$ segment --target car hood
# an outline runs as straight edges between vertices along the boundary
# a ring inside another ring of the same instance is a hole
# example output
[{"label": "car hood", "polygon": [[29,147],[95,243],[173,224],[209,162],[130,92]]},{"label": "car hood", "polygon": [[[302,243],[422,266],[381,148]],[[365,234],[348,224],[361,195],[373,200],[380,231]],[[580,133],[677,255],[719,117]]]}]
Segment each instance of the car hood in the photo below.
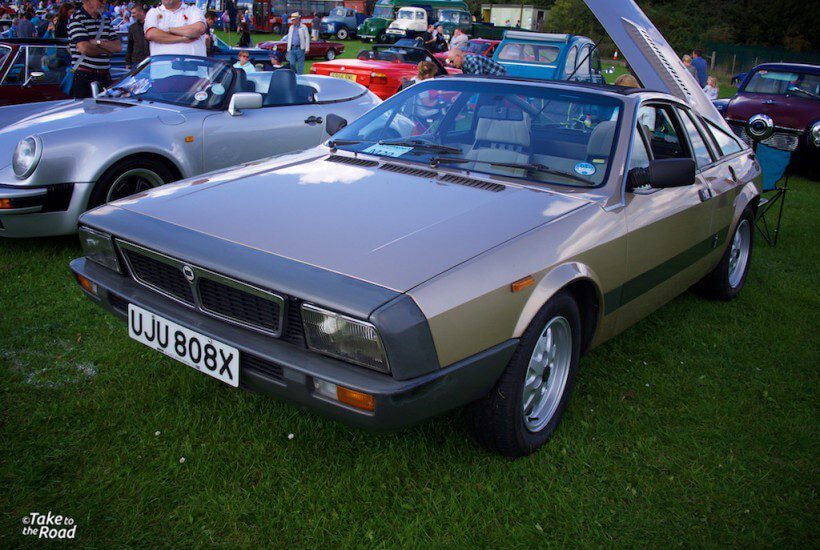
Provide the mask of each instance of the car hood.
[{"label": "car hood", "polygon": [[599,22],[624,56],[631,69],[646,88],[671,94],[685,101],[697,112],[714,123],[728,130],[726,123],[702,90],[695,78],[687,71],[679,57],[654,25],[633,0],[584,0]]},{"label": "car hood", "polygon": [[[487,190],[462,184],[446,183],[425,169],[416,175],[406,170],[416,165],[385,163],[362,166],[351,164],[351,157],[328,156],[326,147],[319,147],[302,154],[249,165],[166,186],[112,204],[121,208],[219,239],[366,281],[402,293],[433,277],[527,231],[591,203],[586,200],[549,191],[516,186],[498,186],[496,190]],[[397,167],[405,173],[394,172]]]},{"label": "car hood", "polygon": [[[39,108],[26,111],[21,110],[10,114],[4,119],[0,118],[0,140],[11,134],[16,135],[23,133],[27,135],[77,128],[87,130],[95,125],[106,124],[116,124],[151,118],[158,118],[169,124],[177,124],[184,120],[183,115],[189,109],[157,104],[143,104],[87,99],[85,100],[68,100],[38,104]],[[1,117],[7,113],[0,113]]]},{"label": "car hood", "polygon": [[802,131],[806,130],[810,125],[820,117],[820,101],[814,99],[795,96],[789,96],[770,94],[749,94],[739,93],[735,98],[731,100],[727,108],[727,118],[745,123],[753,116],[757,114],[765,114],[771,117],[776,126]]}]

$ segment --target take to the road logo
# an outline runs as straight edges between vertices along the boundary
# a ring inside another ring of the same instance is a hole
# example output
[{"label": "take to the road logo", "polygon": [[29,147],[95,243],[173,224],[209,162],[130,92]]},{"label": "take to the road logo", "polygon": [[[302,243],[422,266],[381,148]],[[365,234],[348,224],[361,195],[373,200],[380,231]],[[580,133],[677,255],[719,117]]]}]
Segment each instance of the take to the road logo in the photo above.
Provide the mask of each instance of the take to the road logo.
[{"label": "take to the road logo", "polygon": [[77,531],[77,526],[73,518],[57,514],[54,514],[50,511],[45,514],[37,512],[32,512],[22,518],[23,527],[22,534],[40,539],[61,540],[74,539]]}]

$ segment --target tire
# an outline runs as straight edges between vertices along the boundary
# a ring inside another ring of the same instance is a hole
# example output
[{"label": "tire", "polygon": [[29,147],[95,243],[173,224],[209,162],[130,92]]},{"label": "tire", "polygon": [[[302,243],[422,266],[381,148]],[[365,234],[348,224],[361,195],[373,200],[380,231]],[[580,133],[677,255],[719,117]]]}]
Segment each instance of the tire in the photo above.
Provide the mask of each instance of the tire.
[{"label": "tire", "polygon": [[729,301],[737,297],[744,285],[751,262],[755,234],[754,213],[751,208],[747,206],[740,218],[732,234],[725,252],[720,262],[698,285],[699,292],[709,298],[724,301]]},{"label": "tire", "polygon": [[132,194],[141,192],[154,187],[168,183],[177,179],[171,170],[163,162],[150,158],[132,158],[117,163],[108,169],[99,179],[93,189],[89,203],[89,209]]},{"label": "tire", "polygon": [[378,39],[377,43],[382,44],[386,44],[388,40],[388,37],[386,33],[382,33],[378,35]]},{"label": "tire", "polygon": [[[490,393],[466,408],[468,431],[479,444],[491,452],[510,457],[519,457],[531,454],[547,442],[559,424],[571,395],[580,357],[581,325],[579,307],[569,293],[562,291],[551,298],[540,310],[524,333],[506,368]],[[537,358],[542,357],[548,364],[550,355],[552,364],[547,378],[537,375],[530,367],[531,360],[535,359],[534,364],[543,365]],[[535,389],[530,406],[525,410],[525,392],[528,388]],[[541,351],[548,341],[556,347],[547,353]],[[537,415],[539,403],[543,407]]]},{"label": "tire", "polygon": [[349,35],[349,33],[347,29],[343,27],[337,30],[336,35],[339,40],[344,40],[348,39]]},{"label": "tire", "polygon": [[272,28],[272,34],[281,34],[281,27],[279,24],[275,24]]},{"label": "tire", "polygon": [[334,60],[336,56],[336,52],[332,49],[328,49],[325,56],[328,61],[330,61]]}]

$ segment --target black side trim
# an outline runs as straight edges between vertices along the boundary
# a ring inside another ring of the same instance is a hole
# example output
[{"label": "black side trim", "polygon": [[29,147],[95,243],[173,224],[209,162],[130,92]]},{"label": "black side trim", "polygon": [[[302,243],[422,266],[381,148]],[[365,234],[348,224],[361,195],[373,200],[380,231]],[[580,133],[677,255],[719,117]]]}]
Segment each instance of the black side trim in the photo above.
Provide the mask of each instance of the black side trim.
[{"label": "black side trim", "polygon": [[373,312],[369,319],[379,330],[391,367],[392,376],[398,380],[410,379],[437,370],[440,366],[432,336],[427,320],[415,302],[408,295],[401,295]]},{"label": "black side trim", "polygon": [[674,257],[639,275],[607,293],[604,297],[605,314],[608,315],[662,283],[695,263],[723,244],[728,234],[729,228],[728,226],[718,232]]}]

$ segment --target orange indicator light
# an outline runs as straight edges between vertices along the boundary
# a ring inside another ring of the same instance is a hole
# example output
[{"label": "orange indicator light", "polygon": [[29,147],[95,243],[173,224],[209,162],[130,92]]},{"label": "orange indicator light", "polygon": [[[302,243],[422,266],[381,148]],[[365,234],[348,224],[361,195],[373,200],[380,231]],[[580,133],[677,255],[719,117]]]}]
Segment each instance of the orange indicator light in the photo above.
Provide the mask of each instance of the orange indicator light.
[{"label": "orange indicator light", "polygon": [[532,276],[528,276],[516,281],[511,284],[511,292],[518,292],[526,288],[535,284],[535,280]]}]

